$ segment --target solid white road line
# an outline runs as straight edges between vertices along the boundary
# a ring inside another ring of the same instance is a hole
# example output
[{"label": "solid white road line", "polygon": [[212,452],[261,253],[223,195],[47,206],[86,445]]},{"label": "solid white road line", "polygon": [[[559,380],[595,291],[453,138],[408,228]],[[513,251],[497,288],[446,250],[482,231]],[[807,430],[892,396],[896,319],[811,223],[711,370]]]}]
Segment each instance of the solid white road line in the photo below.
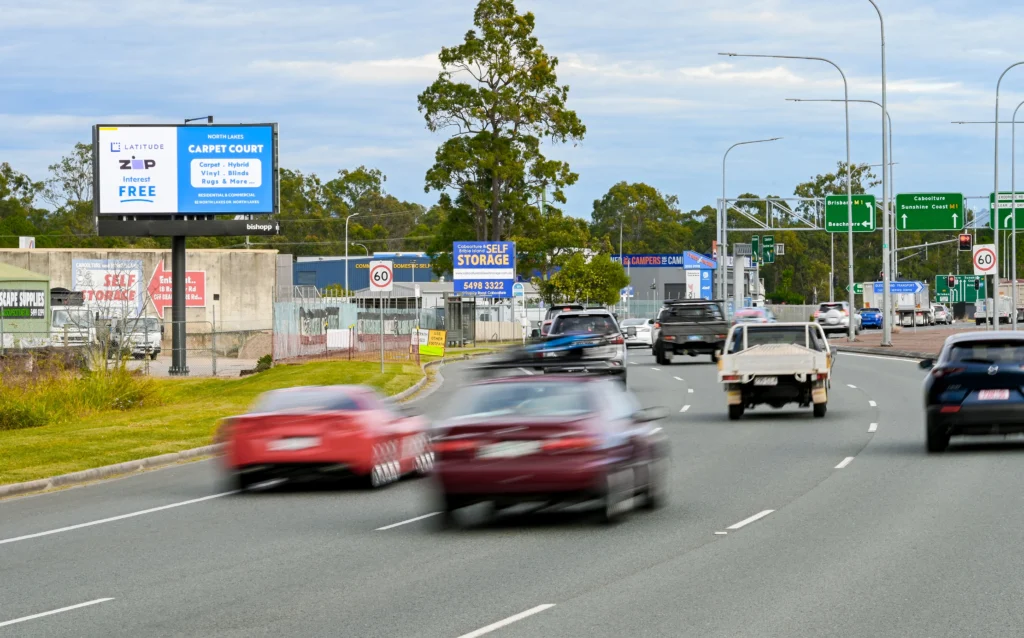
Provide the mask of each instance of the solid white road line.
[{"label": "solid white road line", "polygon": [[692,406],[688,405],[684,405],[680,410],[681,413],[687,412],[690,408]]},{"label": "solid white road line", "polygon": [[846,352],[848,351],[841,351],[838,353],[844,356],[848,356],[895,361],[918,363],[919,359],[914,359],[899,357],[882,356],[865,354]]},{"label": "solid white road line", "polygon": [[847,457],[837,465],[834,469],[843,469],[849,465],[854,459],[854,457]]},{"label": "solid white road line", "polygon": [[556,606],[553,604],[543,604],[510,617],[461,636],[458,638],[477,638],[528,617]]},{"label": "solid white road line", "polygon": [[434,512],[393,524],[378,528],[374,531],[384,531],[415,522],[440,514],[440,512]]},{"label": "solid white road line", "polygon": [[731,531],[736,530],[765,517],[776,511],[768,509],[758,513],[731,526],[725,529]]},{"label": "solid white road line", "polygon": [[523,372],[527,375],[529,376],[533,376],[533,371],[520,367],[519,370]]},{"label": "solid white road line", "polygon": [[876,432],[878,427],[878,423],[871,423],[868,432],[870,433],[874,433]]},{"label": "solid white road line", "polygon": [[877,407],[877,403],[873,400],[869,400],[869,403],[870,407]]},{"label": "solid white road line", "polygon": [[658,368],[655,368],[653,367],[650,369],[654,371],[660,371],[658,372],[662,371]]},{"label": "solid white road line", "polygon": [[857,389],[857,386],[856,386],[852,384],[847,384],[849,388],[853,389]]},{"label": "solid white road line", "polygon": [[131,518],[198,503],[238,493],[235,490],[212,495],[130,513],[98,520],[32,534],[0,540],[0,545],[32,539],[94,526]]},{"label": "solid white road line", "polygon": [[102,598],[62,608],[28,616],[7,621],[0,622],[0,627],[8,626],[28,621],[69,611],[98,604],[101,603],[114,600],[114,598]]}]

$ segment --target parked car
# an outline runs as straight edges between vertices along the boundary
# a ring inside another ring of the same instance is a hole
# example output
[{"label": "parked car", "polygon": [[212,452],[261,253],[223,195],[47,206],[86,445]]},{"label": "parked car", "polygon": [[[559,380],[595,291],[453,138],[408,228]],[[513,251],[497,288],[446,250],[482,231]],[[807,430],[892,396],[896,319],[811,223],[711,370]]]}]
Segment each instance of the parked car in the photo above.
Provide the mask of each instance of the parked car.
[{"label": "parked car", "polygon": [[450,401],[451,413],[434,431],[432,446],[436,461],[434,474],[441,516],[437,518],[443,528],[457,525],[456,510],[479,503],[489,503],[494,511],[522,503],[546,505],[571,505],[596,501],[599,520],[615,522],[639,502],[647,509],[662,506],[667,495],[669,446],[665,431],[654,422],[667,414],[660,408],[643,409],[634,395],[620,385],[599,376],[554,375],[509,377],[476,383],[457,391]]},{"label": "parked car", "polygon": [[1024,336],[1019,332],[972,332],[956,334],[947,338],[937,360],[925,360],[919,365],[930,372],[924,385],[926,417],[926,447],[929,453],[943,452],[954,435],[1003,435],[1024,432]]},{"label": "parked car", "polygon": [[625,336],[626,346],[639,346],[652,347],[653,343],[653,335],[655,320],[653,319],[634,318],[623,320],[620,324]]},{"label": "parked car", "polygon": [[861,328],[861,316],[857,313],[851,313],[848,302],[827,302],[820,304],[818,311],[814,315],[816,322],[822,327],[826,334],[831,333],[848,332],[852,315],[855,335]]},{"label": "parked car", "polygon": [[857,311],[861,322],[861,326],[863,329],[872,328],[882,328],[883,320],[882,322],[883,316],[881,310],[877,308],[872,308],[862,308]]},{"label": "parked car", "polygon": [[932,318],[933,324],[940,324],[949,325],[953,323],[953,318],[952,313],[946,306],[939,304],[935,304],[933,307]]},{"label": "parked car", "polygon": [[243,489],[271,479],[322,476],[347,476],[362,479],[371,487],[381,487],[410,474],[427,474],[432,467],[433,458],[429,448],[427,421],[385,400],[370,387],[338,385],[298,387],[271,391],[261,395],[247,413],[225,419],[218,430],[217,440],[225,444],[224,464],[235,489]]},{"label": "parked car", "polygon": [[675,354],[685,354],[692,357],[701,354],[709,354],[713,362],[718,362],[718,353],[723,349],[729,326],[720,302],[705,300],[680,300],[666,302],[659,314],[655,327],[653,352],[659,365],[670,365]]}]

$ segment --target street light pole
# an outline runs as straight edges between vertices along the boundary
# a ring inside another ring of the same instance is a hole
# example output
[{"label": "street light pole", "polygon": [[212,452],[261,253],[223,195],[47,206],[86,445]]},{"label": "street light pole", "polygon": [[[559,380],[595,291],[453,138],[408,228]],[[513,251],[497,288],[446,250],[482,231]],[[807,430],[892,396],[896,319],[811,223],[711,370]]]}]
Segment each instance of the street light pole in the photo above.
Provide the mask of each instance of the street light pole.
[{"label": "street light pole", "polygon": [[[1012,120],[1011,151],[1011,218],[1012,222],[1011,245],[1011,291],[1011,296],[1013,308],[1012,325],[1014,332],[1018,329],[1018,309],[1019,297],[1017,281],[1016,209],[1015,166],[1015,133],[1018,110],[1024,105],[1024,100],[1015,109]],[[998,193],[995,200],[998,202]]]},{"label": "street light pole", "polygon": [[348,240],[349,236],[349,220],[353,217],[357,216],[360,213],[354,213],[346,217],[345,230],[345,295],[346,297],[350,296],[348,271],[349,273],[349,244]]},{"label": "street light pole", "polygon": [[868,0],[877,12],[880,21],[881,37],[881,94],[883,153],[882,161],[883,165],[883,320],[883,327],[882,346],[891,346],[891,323],[888,309],[891,303],[890,283],[891,279],[891,273],[889,256],[890,246],[890,227],[889,222],[890,194],[894,192],[886,173],[890,159],[887,152],[887,88],[886,65],[886,51],[884,18],[875,0]]},{"label": "street light pole", "polygon": [[[994,138],[994,183],[993,224],[996,259],[995,269],[995,284],[993,294],[995,309],[995,316],[993,322],[993,329],[999,331],[998,296],[1000,280],[998,259],[999,241],[998,223],[999,219],[999,143],[999,93],[1002,80],[1009,71],[1015,67],[1024,64],[1024,60],[1008,66],[998,78],[996,90],[994,126],[995,133]],[[1015,307],[1012,314],[1016,314]]]},{"label": "street light pole", "polygon": [[848,331],[848,339],[851,343],[855,340],[856,328],[854,317],[855,308],[854,277],[852,194],[852,175],[850,141],[849,106],[848,82],[844,72],[836,63],[823,57],[755,54],[719,53],[720,55],[731,57],[745,57],[820,61],[831,65],[840,73],[844,86],[845,125],[846,133],[848,225],[848,272],[849,294],[848,300],[850,316]]},{"label": "street light pole", "polygon": [[[896,227],[893,219],[894,211],[886,208],[883,225],[883,280],[885,282],[885,266],[889,265],[889,281],[891,281],[896,269],[895,254],[898,244]],[[885,129],[882,134],[888,138],[888,191],[890,195],[889,200],[893,199],[895,191],[894,182],[894,165],[892,149],[892,128],[891,115],[886,111],[881,103],[873,100],[858,100],[852,99],[848,102],[855,103],[874,104],[880,108],[887,122],[887,133]],[[882,309],[883,313],[883,331],[882,346],[891,346],[891,323],[892,319],[890,310],[892,303],[888,285],[884,285]],[[787,98],[787,101],[798,102],[820,102],[843,103],[845,100],[831,99],[809,99]],[[883,137],[883,157],[885,157],[885,137]],[[887,242],[892,242],[888,249],[884,246]],[[887,176],[883,167],[883,180]],[[887,222],[893,222],[890,226]]]},{"label": "street light pole", "polygon": [[[719,299],[727,301],[728,286],[726,272],[728,251],[726,247],[727,239],[727,223],[728,209],[726,203],[726,160],[731,150],[739,146],[777,141],[784,138],[776,137],[772,138],[746,141],[735,143],[724,152],[722,163],[722,197],[719,208],[716,237],[718,241],[718,253],[716,259],[719,265],[718,274],[720,295]],[[734,268],[736,268],[736,263],[734,259]]]}]

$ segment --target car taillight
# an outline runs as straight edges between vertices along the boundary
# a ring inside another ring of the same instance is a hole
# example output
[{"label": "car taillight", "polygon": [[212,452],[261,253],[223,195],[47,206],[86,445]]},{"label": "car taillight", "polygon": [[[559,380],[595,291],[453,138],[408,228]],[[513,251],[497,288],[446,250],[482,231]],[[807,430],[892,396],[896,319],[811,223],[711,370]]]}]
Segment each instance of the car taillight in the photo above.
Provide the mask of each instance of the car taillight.
[{"label": "car taillight", "polygon": [[829,377],[827,373],[816,373],[818,374],[814,375],[815,380],[821,381],[825,380]]},{"label": "car taillight", "polygon": [[669,341],[673,341],[675,340],[675,336],[669,335],[665,335],[663,338],[664,340]]},{"label": "car taillight", "polygon": [[656,329],[660,329],[661,327],[661,326],[660,322],[656,322],[654,325],[655,330]]},{"label": "car taillight", "polygon": [[610,342],[614,345],[621,345],[625,343],[623,337],[620,335],[616,337]]},{"label": "car taillight", "polygon": [[714,336],[718,339],[723,339],[728,335],[722,334],[718,334]]},{"label": "car taillight", "polygon": [[936,368],[932,370],[932,375],[937,378],[941,378],[962,372],[966,369],[965,368],[955,367],[944,367],[940,368]]},{"label": "car taillight", "polygon": [[551,452],[595,449],[601,443],[598,439],[590,437],[566,437],[555,439],[547,440],[542,443],[542,450]]},{"label": "car taillight", "polygon": [[961,406],[957,406],[943,406],[939,409],[941,413],[955,413],[960,412]]},{"label": "car taillight", "polygon": [[739,382],[741,379],[741,377],[737,375],[724,375],[721,379],[725,382]]},{"label": "car taillight", "polygon": [[432,442],[432,449],[435,453],[440,454],[464,452],[469,452],[479,448],[479,442],[474,440],[440,440]]}]

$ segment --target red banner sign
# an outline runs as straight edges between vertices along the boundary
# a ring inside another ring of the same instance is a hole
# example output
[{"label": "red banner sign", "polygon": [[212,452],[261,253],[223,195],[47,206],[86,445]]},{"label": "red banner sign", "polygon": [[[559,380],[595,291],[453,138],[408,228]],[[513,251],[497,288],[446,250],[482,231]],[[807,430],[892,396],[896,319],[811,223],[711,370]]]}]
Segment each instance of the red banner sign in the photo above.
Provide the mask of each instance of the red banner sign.
[{"label": "red banner sign", "polygon": [[[164,315],[164,310],[172,305],[172,274],[170,270],[164,270],[163,261],[159,261],[148,285],[148,292],[156,311],[162,319]],[[206,271],[186,271],[185,291],[186,307],[206,307]]]}]

